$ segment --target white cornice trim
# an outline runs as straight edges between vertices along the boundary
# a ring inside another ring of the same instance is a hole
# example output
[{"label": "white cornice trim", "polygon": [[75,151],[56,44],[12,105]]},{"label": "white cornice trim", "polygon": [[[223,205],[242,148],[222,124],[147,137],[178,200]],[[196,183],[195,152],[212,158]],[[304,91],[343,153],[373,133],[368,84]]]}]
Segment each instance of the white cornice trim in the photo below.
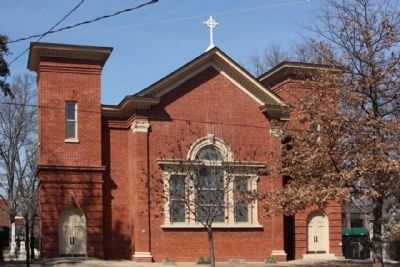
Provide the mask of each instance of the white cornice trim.
[{"label": "white cornice trim", "polygon": [[137,95],[139,96],[156,97],[161,97],[206,69],[212,67],[232,82],[242,91],[256,101],[259,105],[272,104],[283,106],[287,105],[277,96],[262,85],[253,77],[244,71],[222,53],[217,50],[215,52],[210,54],[206,57],[201,57],[182,69],[179,70]]},{"label": "white cornice trim", "polygon": [[263,93],[274,100],[275,101],[279,104],[283,106],[286,106],[286,104],[277,96],[268,90],[252,77],[234,64],[227,58],[224,55],[217,51],[216,54],[227,63],[231,67],[241,74],[244,77],[258,89]]},{"label": "white cornice trim", "polygon": [[135,120],[131,125],[131,129],[133,133],[146,133],[148,132],[150,127],[150,123],[146,120]]}]

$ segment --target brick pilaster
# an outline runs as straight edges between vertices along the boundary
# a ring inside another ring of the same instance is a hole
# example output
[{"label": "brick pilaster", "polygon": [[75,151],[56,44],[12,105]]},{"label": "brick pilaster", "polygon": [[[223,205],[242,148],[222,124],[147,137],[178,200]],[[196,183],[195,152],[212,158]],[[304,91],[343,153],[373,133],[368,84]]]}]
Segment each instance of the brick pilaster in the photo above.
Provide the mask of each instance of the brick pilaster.
[{"label": "brick pilaster", "polygon": [[132,156],[133,161],[132,176],[131,175],[133,189],[132,193],[133,195],[132,215],[133,235],[133,250],[134,248],[133,260],[140,262],[150,262],[154,259],[151,254],[150,239],[150,215],[149,190],[148,186],[149,182],[149,137],[148,137],[150,125],[147,120],[135,119],[131,126],[132,136]]}]

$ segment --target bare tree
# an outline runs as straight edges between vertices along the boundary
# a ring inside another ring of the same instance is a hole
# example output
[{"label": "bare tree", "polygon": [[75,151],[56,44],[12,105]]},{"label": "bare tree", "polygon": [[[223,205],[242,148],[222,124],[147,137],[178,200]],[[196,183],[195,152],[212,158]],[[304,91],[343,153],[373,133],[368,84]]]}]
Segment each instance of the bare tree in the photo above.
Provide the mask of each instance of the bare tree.
[{"label": "bare tree", "polygon": [[249,68],[255,76],[259,76],[269,69],[273,68],[280,63],[284,61],[291,60],[292,56],[290,53],[283,49],[281,45],[276,44],[272,44],[267,46],[263,54],[255,53],[251,54],[249,58]]},{"label": "bare tree", "polygon": [[32,151],[36,145],[36,134],[37,126],[35,101],[34,80],[30,75],[18,76],[14,79],[11,88],[11,92],[14,96],[13,100],[4,95],[0,95],[0,170],[1,174],[0,179],[0,198],[6,201],[8,205],[10,224],[14,223],[15,217],[20,210],[22,201],[21,196],[21,189],[25,187],[24,183],[30,174],[30,170]]},{"label": "bare tree", "polygon": [[274,44],[267,46],[263,54],[254,53],[249,56],[249,62],[248,67],[251,73],[253,73],[257,77],[276,66],[285,61],[293,61],[307,63],[315,63],[326,64],[328,63],[324,56],[319,54],[319,51],[315,47],[314,43],[311,44],[311,40],[306,39],[300,42],[292,42],[290,48],[286,50],[281,47],[280,45]]},{"label": "bare tree", "polygon": [[34,224],[38,215],[38,181],[36,177],[36,166],[37,168],[36,150],[37,144],[35,136],[34,134],[31,141],[33,142],[27,144],[27,148],[25,152],[23,163],[18,164],[17,168],[18,186],[19,195],[18,200],[18,204],[19,212],[24,219],[25,227],[25,238],[26,260],[26,266],[30,266],[30,258],[34,259]]},{"label": "bare tree", "polygon": [[342,75],[322,73],[315,82],[320,84],[308,92],[295,108],[290,124],[284,127],[286,149],[281,170],[282,174],[291,177],[290,182],[280,191],[266,197],[266,204],[269,208],[292,214],[313,204],[323,207],[332,199],[342,203],[352,197],[356,199],[365,198],[372,202],[373,234],[372,245],[374,264],[383,267],[382,242],[383,207],[386,199],[395,199],[393,207],[400,202],[400,81],[399,77],[400,61],[399,51],[400,39],[400,14],[397,1],[383,0],[328,0],[328,7],[320,17],[320,22],[311,29],[321,37],[318,41],[310,39],[309,43],[324,61],[332,65],[342,64]]}]

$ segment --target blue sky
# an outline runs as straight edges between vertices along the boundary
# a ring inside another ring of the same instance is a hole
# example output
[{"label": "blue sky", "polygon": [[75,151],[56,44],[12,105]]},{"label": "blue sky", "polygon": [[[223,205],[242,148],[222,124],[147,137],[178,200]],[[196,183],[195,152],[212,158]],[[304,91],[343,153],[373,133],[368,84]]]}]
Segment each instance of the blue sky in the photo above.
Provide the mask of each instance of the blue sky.
[{"label": "blue sky", "polygon": [[[277,44],[288,47],[308,32],[300,25],[307,25],[314,21],[315,12],[324,5],[324,0],[159,0],[159,2],[141,9],[77,28],[46,36],[41,42],[69,43],[73,44],[103,46],[110,46],[114,49],[103,71],[102,80],[102,104],[118,104],[125,95],[133,94],[165,76],[205,51],[209,43],[209,30],[203,23],[212,14],[219,24],[215,30],[214,38],[215,44],[236,61],[246,67],[249,57],[253,53],[262,53],[269,44]],[[26,36],[45,32],[77,4],[80,0],[2,0],[0,33],[8,36],[11,40]],[[85,0],[82,6],[62,23],[60,27],[69,25],[144,3],[147,0]],[[11,65],[12,75],[27,73],[27,53]],[[8,62],[29,46],[30,40],[8,45],[11,53],[7,58]]]}]

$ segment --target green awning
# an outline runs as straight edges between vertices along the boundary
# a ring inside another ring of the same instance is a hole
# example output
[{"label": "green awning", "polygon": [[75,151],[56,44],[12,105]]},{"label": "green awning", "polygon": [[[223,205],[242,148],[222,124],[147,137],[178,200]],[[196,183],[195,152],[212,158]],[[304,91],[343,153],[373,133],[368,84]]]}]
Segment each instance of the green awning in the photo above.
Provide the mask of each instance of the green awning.
[{"label": "green awning", "polygon": [[343,228],[342,231],[342,235],[347,236],[369,236],[369,234],[368,230],[364,227],[354,227],[352,228]]}]

